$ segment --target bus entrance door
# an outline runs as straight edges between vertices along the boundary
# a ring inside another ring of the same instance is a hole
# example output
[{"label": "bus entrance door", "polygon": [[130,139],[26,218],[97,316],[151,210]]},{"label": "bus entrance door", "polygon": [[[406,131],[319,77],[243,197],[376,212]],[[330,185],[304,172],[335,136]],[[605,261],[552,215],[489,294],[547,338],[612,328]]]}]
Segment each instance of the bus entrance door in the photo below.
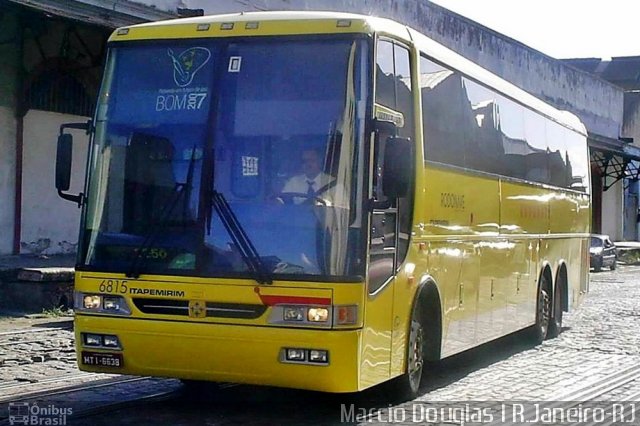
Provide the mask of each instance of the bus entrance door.
[{"label": "bus entrance door", "polygon": [[388,209],[374,209],[371,215],[371,225],[369,241],[369,254],[367,287],[368,291],[364,320],[362,352],[361,361],[361,386],[366,387],[388,379],[390,374],[393,304],[395,279],[394,275],[396,259],[396,209]]}]

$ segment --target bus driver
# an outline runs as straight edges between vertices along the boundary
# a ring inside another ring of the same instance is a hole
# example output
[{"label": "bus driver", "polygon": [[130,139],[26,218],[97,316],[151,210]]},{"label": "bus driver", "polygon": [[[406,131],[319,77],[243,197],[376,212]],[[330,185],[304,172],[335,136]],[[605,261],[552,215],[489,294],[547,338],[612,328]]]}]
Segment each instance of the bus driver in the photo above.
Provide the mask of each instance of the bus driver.
[{"label": "bus driver", "polygon": [[331,198],[326,195],[331,194],[340,199],[344,196],[344,191],[341,185],[337,184],[336,179],[332,176],[322,171],[321,160],[320,155],[316,149],[307,148],[302,153],[301,159],[302,165],[302,173],[291,177],[285,184],[281,192],[281,197],[286,203],[293,199],[293,204],[311,203],[317,201],[325,205],[333,205]]}]

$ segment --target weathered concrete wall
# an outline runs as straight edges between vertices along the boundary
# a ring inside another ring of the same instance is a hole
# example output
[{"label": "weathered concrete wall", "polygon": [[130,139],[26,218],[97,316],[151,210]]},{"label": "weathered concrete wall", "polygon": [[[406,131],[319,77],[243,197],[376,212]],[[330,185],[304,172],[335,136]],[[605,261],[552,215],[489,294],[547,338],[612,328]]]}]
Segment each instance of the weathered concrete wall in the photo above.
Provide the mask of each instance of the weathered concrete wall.
[{"label": "weathered concrete wall", "polygon": [[16,87],[19,66],[18,55],[19,49],[18,26],[15,14],[7,9],[0,16],[0,58],[3,58],[0,62],[0,254],[7,254],[11,252],[14,227],[15,174],[16,161],[15,157],[16,127],[15,113]]},{"label": "weathered concrete wall", "polygon": [[622,181],[619,181],[602,194],[602,233],[610,236],[614,240],[623,240],[623,216],[622,214],[624,202],[623,185]]},{"label": "weathered concrete wall", "polygon": [[[64,123],[86,121],[88,117],[82,117],[35,110],[31,110],[25,117],[24,148],[25,153],[23,175],[23,199],[21,241],[21,252],[39,254],[73,253],[76,249],[80,216],[80,211],[75,204],[59,197],[55,189],[55,173],[56,139],[60,125]],[[87,135],[82,131],[71,131],[74,138],[72,180],[69,192],[76,193],[83,191],[88,144]]]},{"label": "weathered concrete wall", "polygon": [[635,145],[640,145],[640,91],[634,91],[624,93],[624,120],[622,134],[624,137],[633,138]]},{"label": "weathered concrete wall", "polygon": [[0,254],[10,254],[12,250],[14,226],[15,179],[15,134],[16,124],[13,110],[5,107],[0,107]]}]

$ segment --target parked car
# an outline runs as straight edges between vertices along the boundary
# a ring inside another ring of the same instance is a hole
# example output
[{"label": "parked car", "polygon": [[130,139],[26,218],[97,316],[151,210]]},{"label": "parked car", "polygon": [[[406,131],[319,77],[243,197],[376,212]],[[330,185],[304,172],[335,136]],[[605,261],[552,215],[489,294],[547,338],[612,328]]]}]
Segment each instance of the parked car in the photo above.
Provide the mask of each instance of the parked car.
[{"label": "parked car", "polygon": [[610,239],[608,235],[592,234],[590,246],[590,267],[593,268],[595,272],[599,272],[604,267],[608,267],[612,270],[616,270],[617,260],[617,256],[615,244]]}]

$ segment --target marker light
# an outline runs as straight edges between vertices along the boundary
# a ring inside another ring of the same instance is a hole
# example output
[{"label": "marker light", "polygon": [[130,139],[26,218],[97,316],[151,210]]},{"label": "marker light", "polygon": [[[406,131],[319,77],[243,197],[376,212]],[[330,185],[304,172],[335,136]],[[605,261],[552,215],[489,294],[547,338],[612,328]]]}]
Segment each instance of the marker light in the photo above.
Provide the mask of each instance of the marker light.
[{"label": "marker light", "polygon": [[329,317],[329,308],[321,308],[315,307],[317,308],[309,308],[307,316],[308,321],[315,322],[324,322],[328,321]]},{"label": "marker light", "polygon": [[284,307],[283,313],[283,317],[284,321],[303,321],[305,316],[305,307]]},{"label": "marker light", "polygon": [[338,306],[334,307],[335,314],[334,315],[334,321],[336,325],[351,325],[356,324],[357,320],[357,313],[358,309],[357,305],[345,305],[343,306]]}]

